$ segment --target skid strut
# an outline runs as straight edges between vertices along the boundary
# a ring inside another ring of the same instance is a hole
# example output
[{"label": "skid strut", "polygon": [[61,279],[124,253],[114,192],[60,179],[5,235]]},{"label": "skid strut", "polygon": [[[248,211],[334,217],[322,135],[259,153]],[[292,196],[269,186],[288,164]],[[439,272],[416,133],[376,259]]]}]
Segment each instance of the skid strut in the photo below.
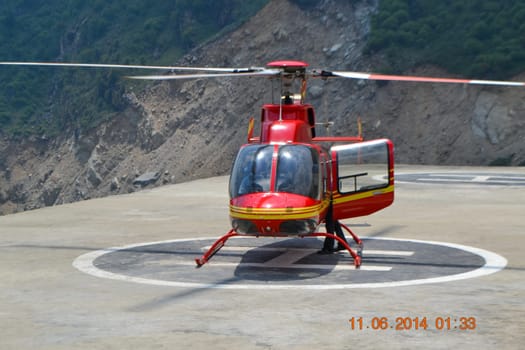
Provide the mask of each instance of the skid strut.
[{"label": "skid strut", "polygon": [[[302,237],[329,237],[335,240],[348,251],[354,260],[354,264],[357,269],[361,266],[362,259],[363,241],[356,235],[345,225],[341,224],[342,227],[351,235],[357,246],[356,252],[351,248],[346,241],[334,234],[323,232],[315,232]],[[225,244],[229,238],[240,235],[233,229],[226,234],[222,236],[199,258],[195,258],[196,267],[199,268],[208,262]]]},{"label": "skid strut", "polygon": [[345,225],[342,223],[340,223],[341,227],[345,229],[352,237],[357,246],[357,255],[362,259],[363,244],[362,240]]},{"label": "skid strut", "polygon": [[[334,234],[322,232],[318,232],[310,234],[306,236],[322,237],[320,236],[333,238],[335,240],[348,251],[354,260],[354,265],[357,269],[361,266],[361,262],[362,258],[360,254],[356,253],[348,244],[346,241]],[[363,248],[357,250],[357,251],[361,252]],[[361,242],[361,246],[362,248],[362,244]]]},{"label": "skid strut", "polygon": [[196,258],[195,261],[197,266],[195,267],[199,268],[209,261],[224,245],[229,238],[240,235],[233,229],[226,234],[219,238],[208,250],[205,254],[203,254],[201,258]]}]

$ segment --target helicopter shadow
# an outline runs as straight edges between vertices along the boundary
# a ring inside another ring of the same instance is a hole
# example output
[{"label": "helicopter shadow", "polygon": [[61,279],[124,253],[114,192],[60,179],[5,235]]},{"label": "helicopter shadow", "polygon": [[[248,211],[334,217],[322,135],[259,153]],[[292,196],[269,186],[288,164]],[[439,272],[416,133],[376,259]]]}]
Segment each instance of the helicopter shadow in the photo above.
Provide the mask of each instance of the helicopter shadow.
[{"label": "helicopter shadow", "polygon": [[[266,244],[259,245],[243,254],[241,260],[233,273],[238,279],[257,281],[272,282],[314,279],[331,273],[341,264],[353,265],[353,259],[345,250],[335,254],[326,255],[318,253],[323,244],[323,239],[312,237],[301,238],[295,237],[294,238],[273,240]],[[402,226],[391,225],[382,229],[373,231],[367,237],[377,237],[386,235],[402,228]],[[354,223],[347,226],[354,227],[370,227],[371,225],[367,223],[358,224]],[[348,234],[347,239],[352,247],[355,247]]]},{"label": "helicopter shadow", "polygon": [[291,239],[278,240],[268,244],[264,244],[253,248],[244,253],[234,272],[234,276],[240,279],[246,280],[270,282],[301,280],[314,279],[330,273],[336,268],[339,263],[348,263],[353,264],[351,258],[338,254],[331,254],[325,255],[317,253],[322,247],[323,241],[316,238],[289,238]]}]

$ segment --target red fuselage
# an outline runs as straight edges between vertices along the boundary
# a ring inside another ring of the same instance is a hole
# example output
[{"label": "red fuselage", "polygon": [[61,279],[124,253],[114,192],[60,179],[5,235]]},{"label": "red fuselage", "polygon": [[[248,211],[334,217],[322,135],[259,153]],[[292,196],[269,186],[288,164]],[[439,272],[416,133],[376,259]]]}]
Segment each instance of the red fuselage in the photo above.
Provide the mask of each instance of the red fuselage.
[{"label": "red fuselage", "polygon": [[[267,66],[283,68],[280,104],[267,104],[262,107],[260,122],[260,135],[253,138],[253,124],[250,128],[248,143],[241,147],[233,166],[229,187],[230,199],[230,216],[233,230],[239,234],[277,236],[297,235],[302,236],[314,233],[320,224],[326,221],[326,216],[330,209],[335,220],[371,214],[391,204],[393,200],[393,145],[388,139],[361,143],[362,137],[316,137],[314,108],[303,102],[306,89],[304,74],[306,63],[295,61],[275,61]],[[299,94],[291,94],[289,90],[295,77],[303,75]],[[356,148],[351,144],[329,148],[322,146],[322,142],[332,142],[360,143]]]},{"label": "red fuselage", "polygon": [[261,135],[242,147],[234,164],[230,182],[230,214],[233,228],[240,233],[255,235],[303,235],[313,232],[324,219],[329,203],[329,196],[326,190],[329,168],[328,155],[321,147],[312,141],[315,135],[313,106],[301,104],[291,104],[287,105],[263,105],[261,117]]}]

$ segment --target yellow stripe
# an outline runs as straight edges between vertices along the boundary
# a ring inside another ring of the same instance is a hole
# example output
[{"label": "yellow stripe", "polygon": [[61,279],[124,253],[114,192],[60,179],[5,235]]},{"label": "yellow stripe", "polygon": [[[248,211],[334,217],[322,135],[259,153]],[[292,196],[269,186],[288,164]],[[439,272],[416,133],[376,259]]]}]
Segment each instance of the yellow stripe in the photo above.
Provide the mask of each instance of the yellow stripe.
[{"label": "yellow stripe", "polygon": [[230,211],[242,213],[259,214],[273,214],[277,215],[284,214],[299,214],[309,212],[316,211],[323,205],[318,204],[314,206],[295,208],[261,208],[239,207],[230,205]]},{"label": "yellow stripe", "polygon": [[251,138],[253,136],[254,124],[254,118],[252,118],[254,117],[250,118],[248,128],[248,138]]},{"label": "yellow stripe", "polygon": [[230,213],[234,214],[245,215],[266,215],[270,216],[293,215],[310,215],[318,213],[321,207],[320,204],[312,207],[298,208],[281,208],[263,209],[259,208],[255,209],[251,208],[245,208],[230,206]]},{"label": "yellow stripe", "polygon": [[314,213],[306,215],[284,215],[286,214],[278,215],[260,215],[238,214],[230,213],[231,218],[250,220],[277,220],[275,219],[284,220],[295,220],[313,218],[311,217],[317,216],[317,213]]},{"label": "yellow stripe", "polygon": [[302,219],[308,218],[319,215],[319,213],[328,207],[330,201],[326,200],[314,206],[297,208],[253,208],[237,207],[230,204],[230,216],[234,218],[258,220],[273,220],[277,219],[281,220]]},{"label": "yellow stripe", "polygon": [[333,201],[334,205],[340,204],[365,198],[372,197],[376,195],[389,193],[394,191],[394,186],[392,185],[385,188],[362,192],[354,194],[343,194],[337,193],[333,195]]}]

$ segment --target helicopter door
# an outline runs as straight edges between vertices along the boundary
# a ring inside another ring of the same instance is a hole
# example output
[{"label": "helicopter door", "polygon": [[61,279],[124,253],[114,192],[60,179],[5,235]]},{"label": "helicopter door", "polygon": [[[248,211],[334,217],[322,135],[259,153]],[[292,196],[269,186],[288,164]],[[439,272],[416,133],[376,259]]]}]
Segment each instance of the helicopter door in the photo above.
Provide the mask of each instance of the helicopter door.
[{"label": "helicopter door", "polygon": [[387,138],[347,145],[335,146],[330,149],[332,160],[332,180],[333,212],[335,220],[368,215],[389,206],[394,200],[394,176],[393,143]]}]

